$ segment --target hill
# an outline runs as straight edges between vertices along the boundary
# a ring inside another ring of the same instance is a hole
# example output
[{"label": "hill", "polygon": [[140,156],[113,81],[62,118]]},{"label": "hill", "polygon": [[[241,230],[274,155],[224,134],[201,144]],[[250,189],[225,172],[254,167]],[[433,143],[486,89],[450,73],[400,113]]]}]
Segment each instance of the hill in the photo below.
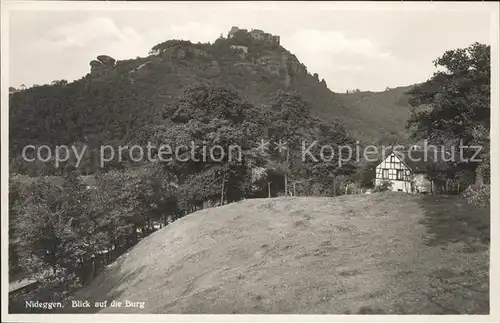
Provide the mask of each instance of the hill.
[{"label": "hill", "polygon": [[43,144],[56,145],[79,143],[99,144],[121,142],[130,143],[140,137],[144,130],[161,121],[166,106],[175,102],[184,87],[202,83],[232,87],[246,100],[255,105],[269,104],[269,98],[279,90],[297,90],[311,107],[313,114],[322,118],[340,120],[353,136],[365,142],[373,142],[387,132],[393,131],[400,133],[409,113],[401,91],[397,89],[382,93],[344,95],[331,92],[318,74],[309,72],[296,56],[275,42],[268,42],[252,38],[248,32],[239,30],[232,38],[219,38],[212,44],[194,44],[188,41],[171,40],[155,45],[147,57],[118,61],[103,54],[90,62],[90,72],[79,80],[69,83],[62,80],[10,94],[10,148],[13,156],[18,155],[23,147],[28,144],[39,145]]},{"label": "hill", "polygon": [[382,92],[373,92],[363,91],[338,94],[339,99],[342,100],[344,106],[348,107],[351,114],[361,120],[366,124],[371,124],[367,127],[367,131],[361,136],[371,138],[370,133],[375,132],[379,134],[375,139],[380,139],[384,136],[392,135],[400,139],[404,139],[408,137],[408,133],[405,127],[410,114],[410,106],[408,102],[409,96],[407,93],[413,86],[406,86],[389,89]]},{"label": "hill", "polygon": [[[399,193],[378,193],[369,195],[351,195],[334,198],[295,198],[253,199],[192,213],[144,239],[110,266],[88,286],[75,295],[73,299],[95,301],[112,300],[138,302],[135,307],[102,309],[103,313],[143,313],[282,314],[333,314],[354,313],[419,314],[487,314],[489,310],[488,272],[489,210],[472,209],[459,197],[411,195]],[[78,309],[66,307],[66,311],[97,312],[96,308]]]}]

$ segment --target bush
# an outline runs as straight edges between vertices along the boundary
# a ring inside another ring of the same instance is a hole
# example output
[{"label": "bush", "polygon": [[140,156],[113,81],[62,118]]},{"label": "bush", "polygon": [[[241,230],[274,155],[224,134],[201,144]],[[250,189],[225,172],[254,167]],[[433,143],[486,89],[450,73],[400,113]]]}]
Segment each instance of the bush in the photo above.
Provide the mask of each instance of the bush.
[{"label": "bush", "polygon": [[490,204],[490,185],[472,185],[467,188],[463,194],[469,204],[478,207],[488,207]]},{"label": "bush", "polygon": [[357,171],[356,178],[362,188],[372,188],[374,187],[375,175],[376,171],[375,169],[377,165],[374,163],[366,163],[361,166]]},{"label": "bush", "polygon": [[391,190],[392,186],[392,182],[388,181],[385,181],[375,187],[373,191],[374,192],[383,192]]}]

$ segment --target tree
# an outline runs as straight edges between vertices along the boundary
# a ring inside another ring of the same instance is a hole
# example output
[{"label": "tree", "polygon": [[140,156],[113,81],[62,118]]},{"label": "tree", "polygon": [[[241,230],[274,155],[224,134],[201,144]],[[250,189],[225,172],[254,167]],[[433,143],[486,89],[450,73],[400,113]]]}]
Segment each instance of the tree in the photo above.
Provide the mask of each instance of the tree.
[{"label": "tree", "polygon": [[73,172],[69,172],[65,177],[62,186],[44,178],[40,178],[24,185],[21,190],[20,200],[23,202],[18,205],[15,213],[19,214],[15,223],[13,223],[19,243],[20,264],[30,274],[36,276],[43,273],[50,268],[53,276],[62,275],[69,280],[76,276],[79,266],[95,252],[96,242],[92,240],[95,229],[94,223],[91,219],[90,196],[80,181],[79,177]]},{"label": "tree", "polygon": [[399,135],[396,131],[390,131],[390,132],[383,134],[381,138],[378,140],[377,144],[381,146],[393,146],[400,143],[401,139]]},{"label": "tree", "polygon": [[63,79],[61,80],[55,80],[51,82],[51,85],[58,86],[64,86],[68,84],[68,81]]},{"label": "tree", "polygon": [[[223,195],[229,201],[239,200],[245,195],[250,186],[250,169],[259,163],[255,145],[262,132],[264,118],[254,106],[242,100],[234,90],[223,87],[215,87],[202,84],[186,88],[177,103],[167,108],[166,119],[163,126],[157,127],[152,139],[156,147],[167,145],[181,154],[172,153],[170,160],[162,163],[166,171],[174,175],[183,192],[181,205],[193,204],[199,207],[205,200],[220,200],[222,186],[224,186]],[[182,146],[189,148],[183,151],[175,149]]]},{"label": "tree", "polygon": [[44,271],[47,266],[55,273],[60,262],[60,256],[59,247],[61,243],[58,230],[61,228],[59,215],[53,216],[53,214],[61,209],[61,202],[60,198],[61,194],[58,188],[44,180],[39,180],[26,187],[23,196],[23,204],[19,206],[19,220],[16,224],[16,228],[19,233],[19,249],[21,258],[20,261],[22,266],[28,273],[35,274]]},{"label": "tree", "polygon": [[19,220],[18,212],[19,210],[19,204],[22,203],[21,196],[21,189],[19,181],[15,180],[14,181],[11,176],[9,179],[9,272],[14,273],[20,269],[19,264],[19,236],[17,228],[17,223]]},{"label": "tree", "polygon": [[268,126],[267,127],[268,136],[271,142],[278,145],[275,150],[269,150],[269,158],[268,169],[278,173],[283,177],[284,185],[284,193],[286,197],[289,193],[288,187],[289,177],[292,173],[294,168],[292,165],[300,163],[300,159],[301,155],[299,151],[301,144],[309,130],[310,118],[310,108],[297,92],[287,92],[279,90],[271,99],[271,103],[267,113]]},{"label": "tree", "polygon": [[[460,163],[459,168],[472,169],[476,171],[476,179],[480,184],[483,179],[482,171],[489,162],[490,99],[490,46],[475,42],[470,47],[446,51],[441,57],[434,61],[434,65],[441,68],[428,81],[409,90],[411,97],[409,101],[413,107],[426,106],[425,110],[418,112],[414,110],[407,127],[413,130],[413,138],[426,139],[433,143],[450,145],[457,147],[461,143],[466,146],[476,144],[483,145],[483,164],[473,163]],[[465,157],[470,158],[475,151],[466,151]]]},{"label": "tree", "polygon": [[377,163],[370,162],[366,162],[358,169],[357,176],[357,180],[359,183],[361,188],[372,188],[374,185],[374,181],[376,177],[376,169]]}]

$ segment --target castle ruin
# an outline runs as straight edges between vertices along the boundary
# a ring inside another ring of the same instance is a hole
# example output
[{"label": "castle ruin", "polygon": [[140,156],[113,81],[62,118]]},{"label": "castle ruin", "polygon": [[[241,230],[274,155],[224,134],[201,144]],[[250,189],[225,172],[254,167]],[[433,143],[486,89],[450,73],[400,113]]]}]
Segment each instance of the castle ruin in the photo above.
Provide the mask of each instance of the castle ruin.
[{"label": "castle ruin", "polygon": [[[278,45],[280,44],[280,38],[281,37],[267,33],[259,29],[252,29],[249,33],[252,38],[256,40],[262,41],[271,42]],[[235,33],[241,30],[247,32],[245,29],[240,29],[239,27],[233,26],[229,32],[228,35],[228,39],[230,39],[234,37]]]}]

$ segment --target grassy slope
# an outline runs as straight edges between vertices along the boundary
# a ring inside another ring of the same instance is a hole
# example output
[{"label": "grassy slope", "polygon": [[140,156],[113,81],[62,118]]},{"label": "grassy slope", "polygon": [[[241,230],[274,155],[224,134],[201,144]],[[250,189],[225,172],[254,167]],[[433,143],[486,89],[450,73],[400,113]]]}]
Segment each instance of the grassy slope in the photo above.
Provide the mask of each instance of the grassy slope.
[{"label": "grassy slope", "polygon": [[255,199],[196,212],[149,236],[110,266],[90,285],[78,293],[75,299],[146,301],[145,308],[108,308],[103,312],[144,313],[304,313],[329,314],[358,313],[417,313],[421,314],[448,313],[488,313],[488,271],[489,211],[470,208],[458,197],[408,195],[403,193],[378,193],[369,195],[355,195],[332,198]]}]

